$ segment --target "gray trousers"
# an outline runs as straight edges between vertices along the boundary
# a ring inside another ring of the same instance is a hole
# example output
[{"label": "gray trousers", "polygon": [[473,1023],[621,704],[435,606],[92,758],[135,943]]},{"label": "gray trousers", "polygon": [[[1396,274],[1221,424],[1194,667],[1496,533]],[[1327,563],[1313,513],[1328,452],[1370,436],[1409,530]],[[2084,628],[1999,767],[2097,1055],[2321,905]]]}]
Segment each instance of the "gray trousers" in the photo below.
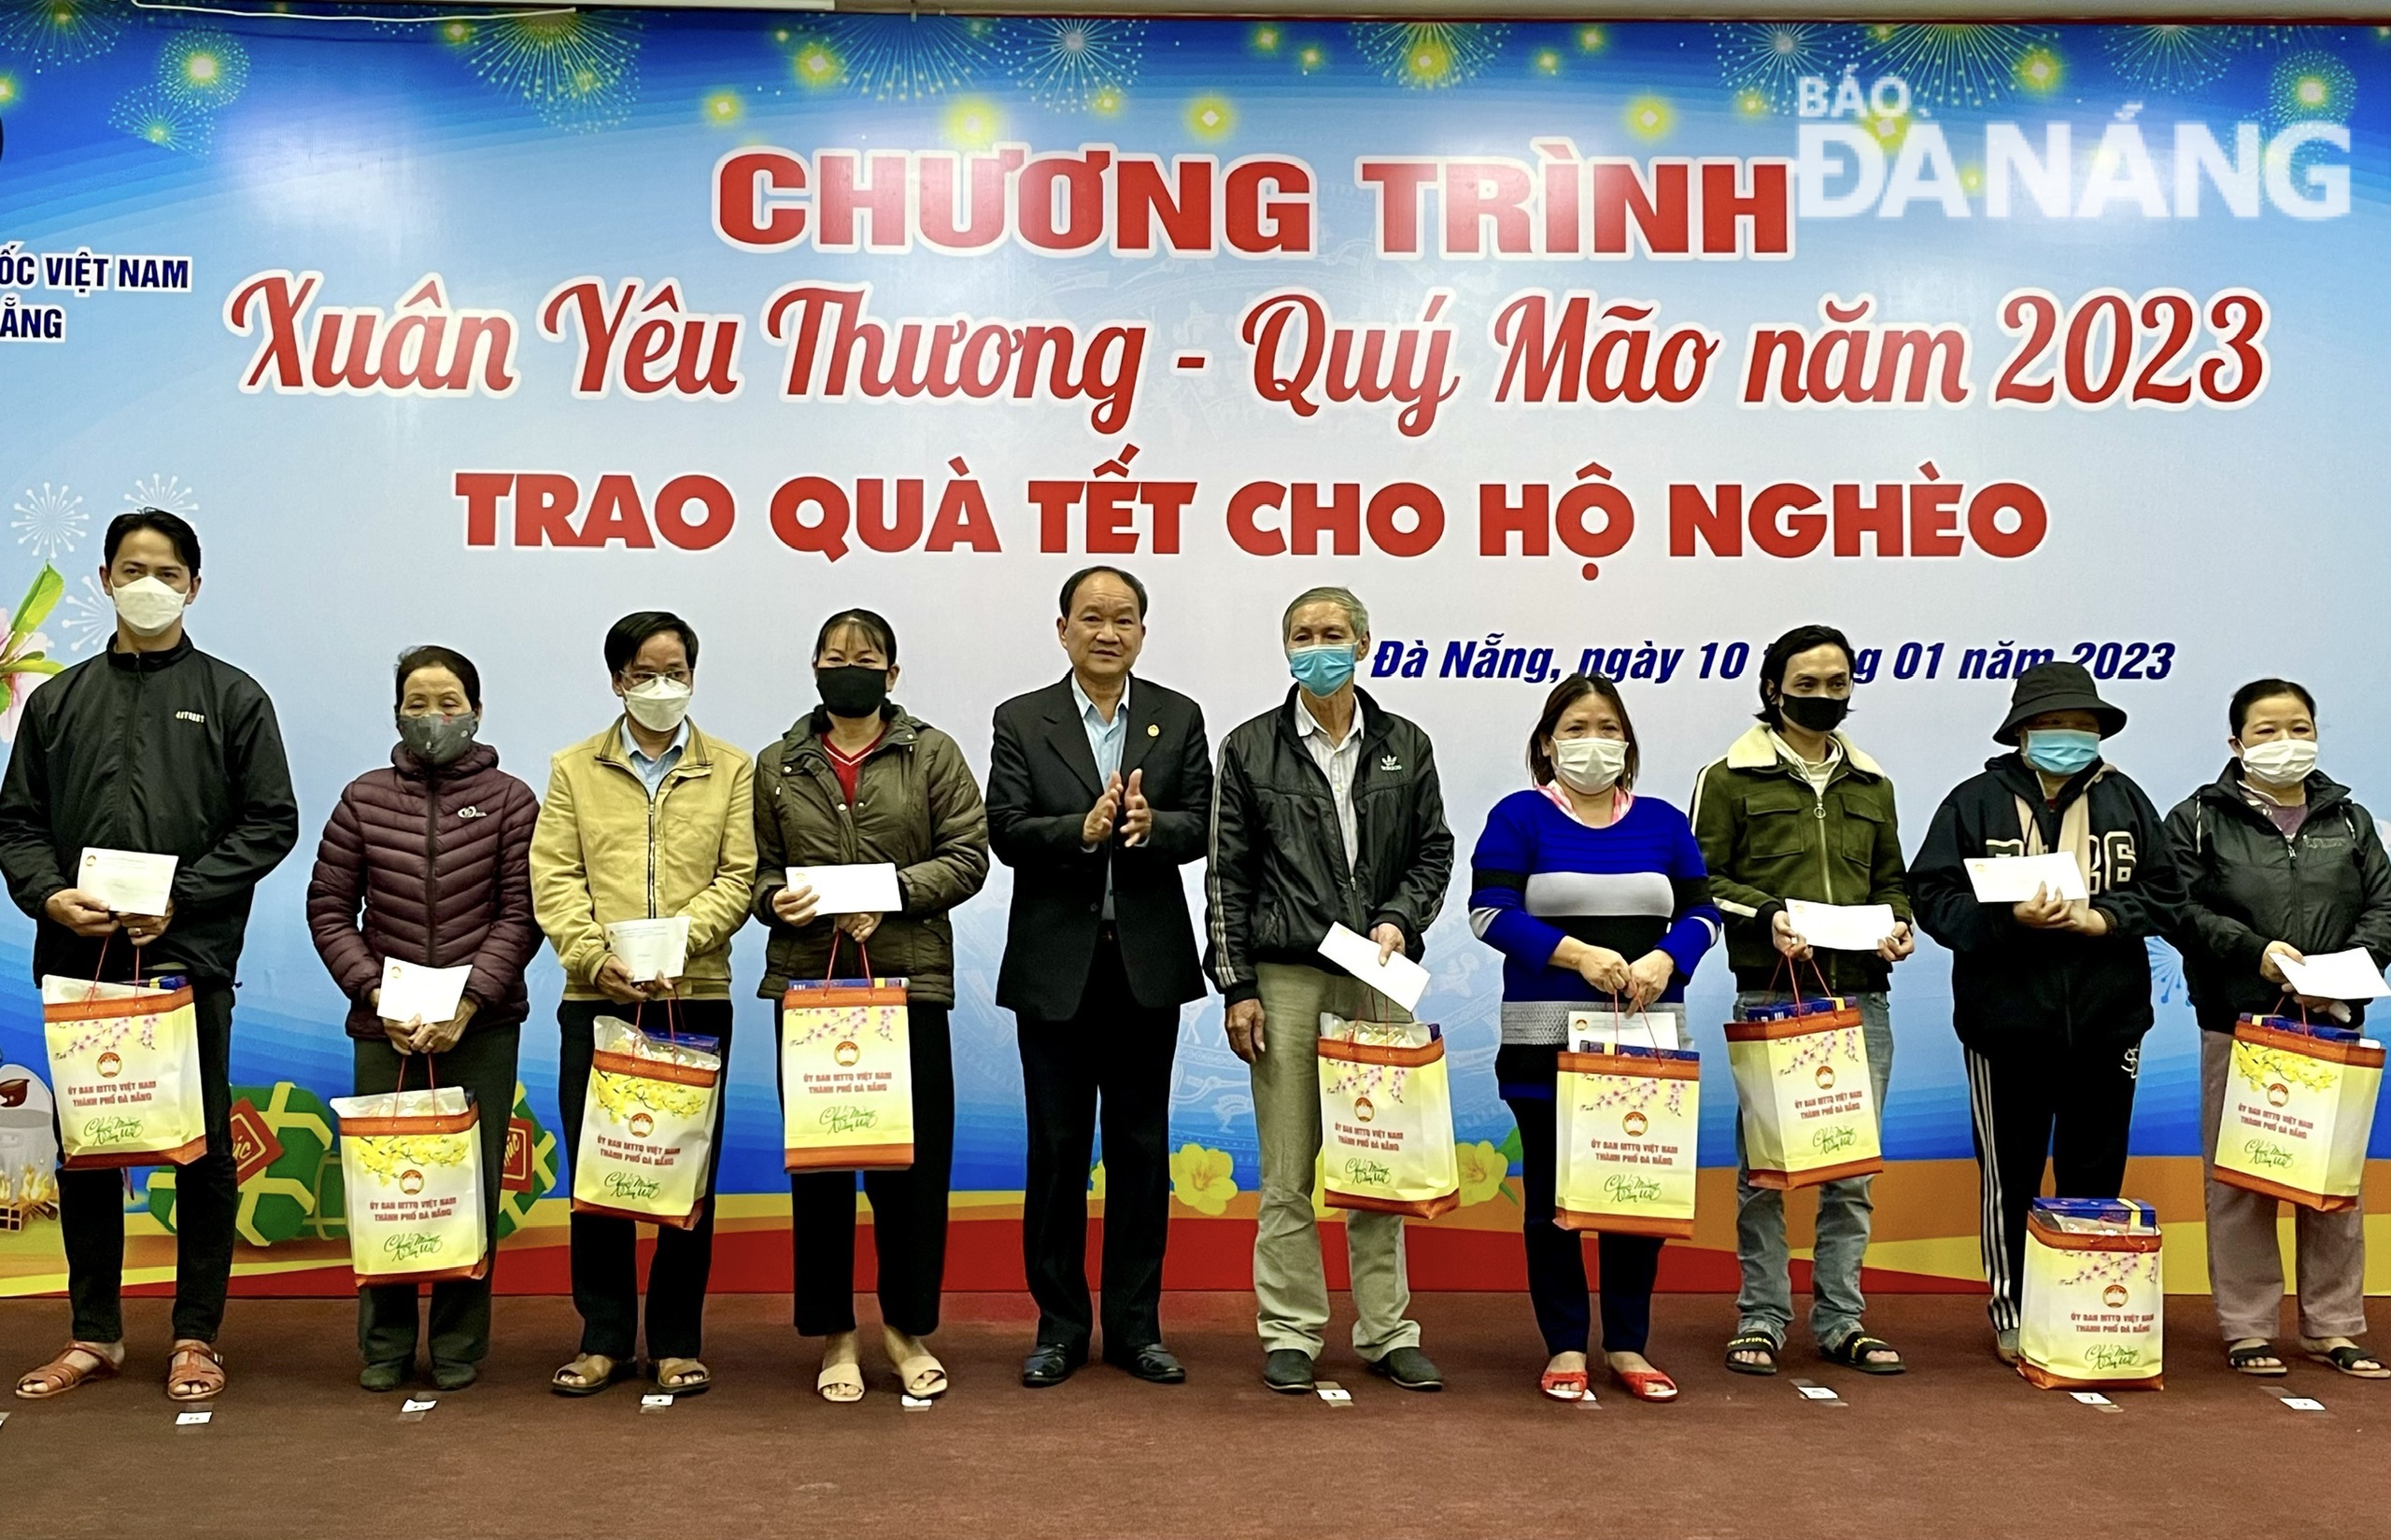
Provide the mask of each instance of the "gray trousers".
[{"label": "gray trousers", "polygon": [[[1818,1184],[1809,1326],[1821,1346],[1834,1345],[1860,1328],[1865,1304],[1860,1279],[1873,1227],[1873,1176],[1857,1176]],[[1737,1335],[1760,1333],[1783,1345],[1793,1313],[1783,1190],[1754,1186],[1746,1156],[1742,1118],[1734,1123],[1738,1160],[1737,1230],[1740,1281]],[[1886,993],[1872,992],[1851,996],[1860,1013],[1880,1134],[1894,1048]],[[1792,995],[1776,992],[1742,992],[1735,996],[1737,1012],[1758,1006],[1792,1002]]]},{"label": "gray trousers", "polygon": [[[1255,978],[1265,1015],[1265,1051],[1251,1067],[1254,1110],[1261,1149],[1262,1180],[1253,1266],[1259,1334],[1266,1350],[1295,1349],[1316,1359],[1322,1350],[1331,1309],[1312,1200],[1316,1167],[1323,1142],[1316,1050],[1322,1010],[1354,1020],[1409,1021],[1409,1015],[1351,977],[1301,965],[1261,964]],[[1356,1313],[1351,1340],[1357,1352],[1373,1363],[1395,1348],[1418,1346],[1421,1328],[1407,1317],[1409,1300],[1400,1214],[1353,1210],[1345,1212],[1346,1242]]]},{"label": "gray trousers", "polygon": [[[2202,1151],[2207,1172],[2205,1190],[2208,1263],[2214,1301],[2225,1340],[2273,1339],[2280,1330],[2285,1277],[2278,1233],[2279,1199],[2220,1181],[2214,1174],[2215,1142],[2230,1070],[2231,1034],[2201,1030]],[[2299,1331],[2308,1337],[2359,1336],[2368,1329],[2364,1308],[2364,1217],[2362,1208],[2329,1213],[2293,1205]]]}]

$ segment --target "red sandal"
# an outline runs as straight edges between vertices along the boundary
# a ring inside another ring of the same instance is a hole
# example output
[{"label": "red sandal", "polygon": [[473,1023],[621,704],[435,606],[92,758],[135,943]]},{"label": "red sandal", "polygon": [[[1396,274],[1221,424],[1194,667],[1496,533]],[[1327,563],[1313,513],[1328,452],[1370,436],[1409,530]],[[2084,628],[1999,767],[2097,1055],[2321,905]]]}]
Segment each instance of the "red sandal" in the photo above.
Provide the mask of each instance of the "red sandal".
[{"label": "red sandal", "polygon": [[1544,1395],[1561,1401],[1576,1401],[1585,1399],[1590,1392],[1588,1375],[1585,1370],[1555,1371],[1548,1369],[1541,1377],[1539,1389]]},{"label": "red sandal", "polygon": [[1642,1401],[1658,1404],[1672,1402],[1678,1397],[1678,1387],[1667,1375],[1657,1370],[1625,1370],[1614,1369],[1610,1372],[1632,1397]]}]

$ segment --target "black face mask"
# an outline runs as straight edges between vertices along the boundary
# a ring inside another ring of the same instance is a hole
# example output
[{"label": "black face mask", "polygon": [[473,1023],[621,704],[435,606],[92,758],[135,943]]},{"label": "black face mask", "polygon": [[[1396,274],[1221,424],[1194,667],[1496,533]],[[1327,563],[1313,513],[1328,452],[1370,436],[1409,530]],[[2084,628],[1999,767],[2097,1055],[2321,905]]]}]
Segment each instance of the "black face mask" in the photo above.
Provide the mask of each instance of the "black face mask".
[{"label": "black face mask", "polygon": [[878,713],[888,697],[887,671],[884,668],[857,665],[833,667],[817,667],[814,674],[821,702],[832,714],[850,719],[864,718]]},{"label": "black face mask", "polygon": [[1778,704],[1783,718],[1806,731],[1821,734],[1831,732],[1843,723],[1851,706],[1848,699],[1824,696],[1779,696]]}]

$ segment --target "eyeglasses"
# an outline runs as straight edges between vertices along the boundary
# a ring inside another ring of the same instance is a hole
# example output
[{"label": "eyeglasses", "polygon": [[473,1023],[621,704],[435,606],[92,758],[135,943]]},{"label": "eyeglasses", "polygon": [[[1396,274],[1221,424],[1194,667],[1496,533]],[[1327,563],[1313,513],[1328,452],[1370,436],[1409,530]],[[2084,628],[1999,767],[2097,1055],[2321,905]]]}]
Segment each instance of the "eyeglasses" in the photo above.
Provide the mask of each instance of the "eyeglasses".
[{"label": "eyeglasses", "polygon": [[640,688],[662,680],[685,685],[691,684],[692,674],[685,668],[661,671],[629,671],[625,676],[630,686],[633,688]]}]

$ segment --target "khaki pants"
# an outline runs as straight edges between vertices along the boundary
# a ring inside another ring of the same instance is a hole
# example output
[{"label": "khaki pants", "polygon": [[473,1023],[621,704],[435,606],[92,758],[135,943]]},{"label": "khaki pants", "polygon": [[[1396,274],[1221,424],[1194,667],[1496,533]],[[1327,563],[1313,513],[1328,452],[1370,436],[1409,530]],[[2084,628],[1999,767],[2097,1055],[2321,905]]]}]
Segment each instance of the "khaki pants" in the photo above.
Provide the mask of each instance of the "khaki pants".
[{"label": "khaki pants", "polygon": [[[2202,1030],[2201,1040],[2202,1147],[2208,1168],[2205,1195],[2208,1259],[2214,1300],[2225,1339],[2274,1338],[2280,1330],[2285,1280],[2278,1234],[2279,1199],[2219,1181],[2214,1173],[2215,1142],[2230,1066],[2231,1034]],[[2365,1334],[2363,1212],[2358,1208],[2328,1213],[2293,1206],[2300,1334],[2308,1337],[2357,1336]]]},{"label": "khaki pants", "polygon": [[[1407,1013],[1351,977],[1299,965],[1263,964],[1255,980],[1265,1015],[1265,1051],[1251,1067],[1253,1101],[1261,1151],[1262,1181],[1253,1267],[1259,1334],[1266,1350],[1295,1349],[1317,1360],[1331,1312],[1312,1200],[1322,1134],[1316,1047],[1323,1010],[1351,1019],[1409,1021]],[[1418,1346],[1421,1329],[1406,1317],[1409,1303],[1400,1214],[1348,1210],[1343,1217],[1356,1317],[1351,1341],[1358,1353],[1373,1363],[1395,1348]]]}]

